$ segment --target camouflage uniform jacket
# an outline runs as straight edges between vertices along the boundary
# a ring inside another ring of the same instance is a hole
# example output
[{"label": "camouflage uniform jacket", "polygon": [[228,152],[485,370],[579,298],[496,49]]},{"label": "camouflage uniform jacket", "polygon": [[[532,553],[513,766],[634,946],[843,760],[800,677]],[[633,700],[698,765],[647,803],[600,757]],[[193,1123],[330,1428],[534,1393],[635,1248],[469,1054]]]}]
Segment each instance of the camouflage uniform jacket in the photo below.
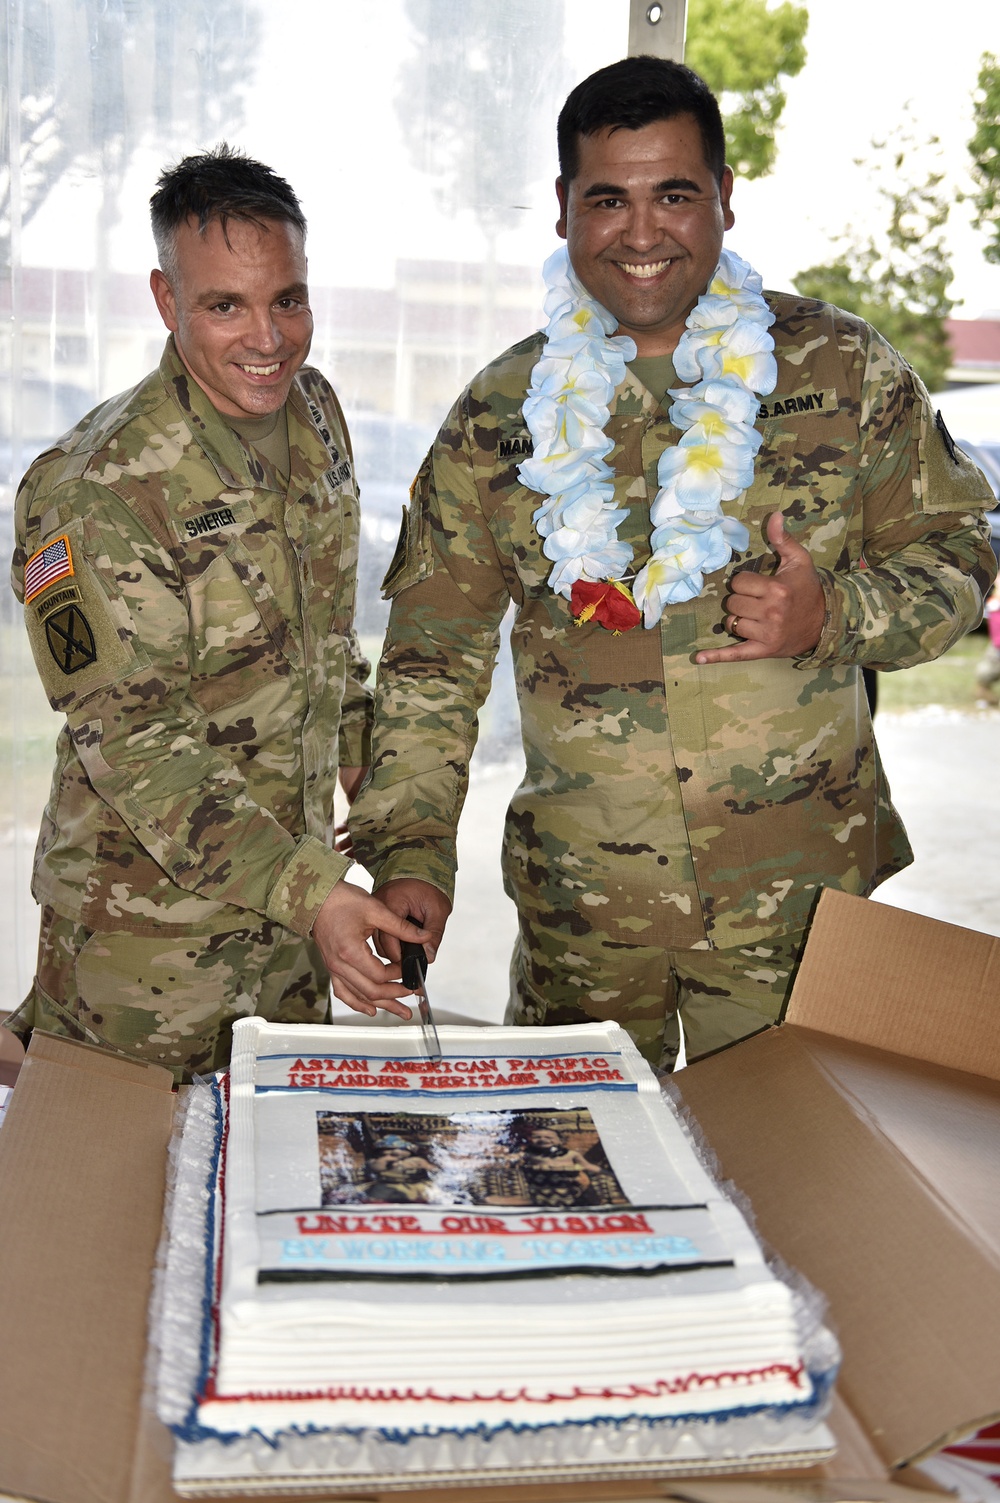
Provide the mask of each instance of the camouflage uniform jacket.
[{"label": "camouflage uniform jacket", "polygon": [[133,390],[100,406],[30,468],[18,493],[12,586],[23,602],[34,659],[53,708],[65,714],[52,788],[36,852],[33,894],[90,928],[153,934],[224,932],[242,926],[250,909],[307,936],[319,907],[349,863],[331,849],[333,799],[338,761],[359,766],[369,761],[370,711],[365,665],[352,632],[359,525],[348,438],[337,398],[317,370],[302,368],[286,403],[291,473],[288,490],[266,461],[247,449],[186,372],[170,340],[159,368]]},{"label": "camouflage uniform jacket", "polygon": [[[568,603],[545,585],[550,568],[531,520],[540,498],[519,484],[516,465],[531,448],[521,406],[543,339],[539,333],[515,346],[476,378],[448,417],[415,483],[397,554],[384,585],[394,602],[377,687],[372,776],[351,812],[356,854],[378,879],[421,877],[451,895],[456,833],[478,721],[508,601],[517,606],[511,639],[527,770],[508,811],[503,856],[506,889],[518,904],[523,932],[557,929],[571,939],[602,931],[602,946],[733,947],[803,928],[820,883],[862,894],[913,859],[879,764],[858,666],[899,669],[937,656],[977,621],[994,566],[982,512],[993,501],[981,474],[943,435],[914,374],[867,325],[824,304],[771,294],[779,384],[759,410],[763,441],[751,490],[725,508],[747,522],[752,544],[737,563],[771,556],[763,540],[764,521],[775,510],[815,560],[826,596],[826,620],[816,649],[803,659],[697,665],[696,651],[728,643],[722,606],[730,569],[711,575],[697,600],[667,607],[658,626],[616,636],[593,623],[574,625]],[[610,408],[616,500],[629,514],[617,534],[632,544],[635,570],[649,558],[649,514],[660,453],[680,437],[651,395],[629,371]]]}]

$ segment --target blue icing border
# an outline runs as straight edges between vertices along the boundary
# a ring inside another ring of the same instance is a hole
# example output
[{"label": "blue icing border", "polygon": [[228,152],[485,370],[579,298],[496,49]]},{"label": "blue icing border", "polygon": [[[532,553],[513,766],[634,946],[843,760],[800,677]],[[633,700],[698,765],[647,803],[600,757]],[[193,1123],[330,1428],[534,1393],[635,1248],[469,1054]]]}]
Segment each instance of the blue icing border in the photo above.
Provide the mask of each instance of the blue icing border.
[{"label": "blue icing border", "polygon": [[[447,1089],[427,1089],[412,1087],[406,1089],[377,1087],[379,1097],[398,1097],[411,1099],[417,1096],[439,1099],[473,1098],[485,1101],[505,1094],[518,1096],[542,1093],[551,1096],[555,1093],[572,1094],[594,1092],[638,1092],[638,1083],[595,1082],[590,1084],[568,1083],[561,1085],[487,1087],[479,1090]],[[363,1096],[376,1091],[374,1087],[326,1086],[293,1086],[275,1085],[255,1085],[255,1095],[274,1094],[323,1094],[339,1096]]]},{"label": "blue icing border", "polygon": [[204,1285],[201,1300],[202,1319],[197,1376],[188,1416],[184,1422],[167,1427],[183,1440],[204,1439],[207,1433],[197,1420],[198,1396],[203,1390],[206,1381],[211,1358],[211,1320],[214,1271],[214,1253],[216,1208],[215,1184],[221,1152],[224,1121],[221,1087],[217,1078],[211,1077],[209,1083],[212,1091],[215,1123],[215,1137],[205,1180],[207,1195],[207,1206],[203,1239],[204,1259]]},{"label": "blue icing border", "polygon": [[490,1441],[503,1435],[540,1435],[553,1430],[640,1427],[645,1430],[716,1425],[765,1416],[778,1420],[795,1415],[808,1422],[813,1415],[818,1422],[839,1370],[835,1367],[820,1373],[808,1373],[814,1387],[810,1399],[784,1405],[765,1405],[667,1417],[652,1417],[642,1413],[619,1416],[593,1416],[585,1420],[572,1419],[539,1425],[506,1421],[492,1426],[482,1422],[466,1427],[427,1427],[421,1430],[374,1426],[293,1426],[269,1436],[255,1428],[244,1431],[225,1432],[194,1423],[190,1428],[171,1427],[186,1441],[215,1441],[228,1446],[253,1435],[275,1450],[288,1438],[331,1434],[360,1439],[370,1435],[390,1444],[404,1446],[418,1440],[453,1437]]},{"label": "blue icing border", "polygon": [[638,1424],[642,1429],[674,1429],[680,1426],[709,1426],[762,1416],[779,1419],[798,1414],[805,1421],[814,1416],[818,1420],[832,1390],[839,1366],[819,1372],[808,1371],[814,1390],[809,1399],[783,1405],[762,1405],[658,1418],[639,1413],[621,1416],[594,1416],[539,1425],[506,1421],[492,1426],[482,1422],[466,1427],[429,1427],[422,1430],[364,1426],[293,1426],[269,1436],[256,1428],[225,1432],[204,1425],[197,1419],[199,1396],[206,1382],[211,1356],[211,1323],[216,1207],[215,1183],[222,1146],[223,1123],[222,1090],[216,1077],[210,1080],[213,1095],[215,1138],[205,1181],[208,1196],[203,1243],[205,1254],[205,1275],[202,1299],[202,1326],[198,1374],[187,1419],[168,1427],[177,1438],[189,1443],[213,1441],[229,1446],[253,1435],[276,1451],[286,1437],[333,1434],[359,1439],[370,1435],[390,1444],[404,1446],[418,1440],[452,1436],[490,1441],[505,1434],[541,1435],[553,1430],[609,1428],[615,1430]]}]

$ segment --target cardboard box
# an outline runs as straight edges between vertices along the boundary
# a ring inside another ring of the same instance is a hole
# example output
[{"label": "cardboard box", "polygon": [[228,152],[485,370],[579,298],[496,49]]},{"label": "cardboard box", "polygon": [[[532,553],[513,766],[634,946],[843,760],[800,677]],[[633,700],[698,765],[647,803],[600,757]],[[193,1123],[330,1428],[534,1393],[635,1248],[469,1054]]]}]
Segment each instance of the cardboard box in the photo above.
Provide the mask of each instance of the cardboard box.
[{"label": "cardboard box", "polygon": [[[823,894],[786,1023],[677,1076],[679,1092],[732,1180],[751,1198],[762,1235],[826,1294],[846,1354],[833,1425],[841,1448],[830,1468],[792,1476],[452,1489],[404,1494],[413,1503],[602,1503],[675,1499],[695,1503],[770,1503],[797,1498],[818,1503],[884,1503],[934,1490],[906,1463],[1000,1413],[1000,1199],[994,1192],[1000,1153],[1000,1035],[995,1024],[1000,941],[835,893]],[[0,1493],[55,1503],[171,1503],[168,1436],[143,1402],[146,1307],[160,1230],[166,1154],[174,1101],[167,1072],[39,1033],[33,1040],[0,1134],[0,1328]],[[357,1503],[379,1503],[379,1495],[358,1488]]]},{"label": "cardboard box", "polygon": [[[4,1027],[0,1026],[0,1086],[13,1087],[24,1058],[24,1051],[18,1039]],[[6,1012],[0,1011],[0,1025],[8,1015]]]},{"label": "cardboard box", "polygon": [[845,1354],[837,1391],[888,1468],[900,1468],[1000,1415],[1000,972],[1000,940],[829,890],[822,896],[784,1024],[677,1076],[678,1090],[719,1159],[721,1170],[750,1200],[762,1238],[826,1295]]}]

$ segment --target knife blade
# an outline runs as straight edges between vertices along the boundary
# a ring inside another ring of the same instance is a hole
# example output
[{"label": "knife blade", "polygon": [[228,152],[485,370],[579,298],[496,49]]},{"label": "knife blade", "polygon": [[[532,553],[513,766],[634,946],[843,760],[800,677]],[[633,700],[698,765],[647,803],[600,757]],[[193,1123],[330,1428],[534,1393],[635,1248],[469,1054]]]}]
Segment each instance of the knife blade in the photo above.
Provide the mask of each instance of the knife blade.
[{"label": "knife blade", "polygon": [[[442,1052],[426,988],[427,957],[423,946],[417,943],[401,941],[402,981],[418,997],[418,1007],[424,1047],[430,1059],[441,1059]],[[411,917],[410,921],[419,926],[419,922]]]}]

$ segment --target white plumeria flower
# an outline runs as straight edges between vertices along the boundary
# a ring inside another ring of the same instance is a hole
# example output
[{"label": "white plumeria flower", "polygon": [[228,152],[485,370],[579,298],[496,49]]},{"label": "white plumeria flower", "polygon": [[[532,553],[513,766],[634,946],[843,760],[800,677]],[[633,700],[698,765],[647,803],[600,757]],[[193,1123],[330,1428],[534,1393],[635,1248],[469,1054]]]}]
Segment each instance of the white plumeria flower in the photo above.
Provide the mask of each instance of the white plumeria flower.
[{"label": "white plumeria flower", "polygon": [[[685,439],[696,432],[701,438],[728,443],[749,450],[752,456],[756,454],[763,437],[752,427],[748,430],[746,419],[740,416],[742,404],[738,404],[735,417],[721,404],[697,398],[691,398],[672,404],[669,415],[676,426],[685,431]],[[757,409],[757,399],[753,397],[754,415]],[[724,383],[715,383],[718,388]]]},{"label": "white plumeria flower", "polygon": [[679,343],[691,342],[701,330],[712,330],[727,326],[734,322],[739,315],[739,309],[733,296],[708,293],[702,297],[688,316],[685,333],[681,337]]},{"label": "white plumeria flower", "polygon": [[725,544],[719,549],[714,533],[701,534],[676,534],[665,540],[636,578],[633,594],[637,604],[642,610],[646,626],[656,624],[665,604],[677,604],[696,597],[704,587],[704,572],[720,567],[728,560],[729,553]]},{"label": "white plumeria flower", "polygon": [[734,376],[758,393],[765,395],[773,390],[777,380],[777,368],[773,353],[773,339],[764,326],[741,319],[726,330],[719,342],[698,351],[698,362],[705,379]]},{"label": "white plumeria flower", "polygon": [[587,527],[577,528],[566,526],[559,527],[544,539],[543,550],[546,557],[555,560],[577,557],[586,559],[588,571],[595,578],[602,578],[601,565],[593,563],[608,545],[618,545],[616,530],[623,518],[623,514],[604,514]]},{"label": "white plumeria flower", "polygon": [[655,529],[650,539],[654,556],[661,554],[675,555],[680,552],[688,553],[698,561],[698,566],[711,572],[727,563],[731,551],[741,551],[749,545],[749,533],[745,525],[734,518],[718,514],[701,521],[690,516],[673,521],[669,525]]},{"label": "white plumeria flower", "polygon": [[622,577],[631,559],[631,549],[628,544],[615,540],[599,553],[590,552],[574,555],[558,561],[550,573],[548,581],[550,588],[567,599],[571,597],[572,586],[576,581],[584,578],[593,581]]},{"label": "white plumeria flower", "polygon": [[759,296],[763,290],[763,280],[750,264],[728,249],[723,249],[718,266],[709,285],[709,294],[734,295],[739,292],[745,291]]},{"label": "white plumeria flower", "polygon": [[[775,319],[763,298],[761,277],[734,253],[724,250],[709,287],[692,310],[674,355],[675,372],[692,386],[674,391],[670,417],[684,436],[661,456],[658,468],[659,490],[651,508],[653,556],[635,579],[634,597],[648,629],[657,624],[665,605],[693,598],[704,588],[704,575],[722,567],[750,542],[745,525],[721,511],[721,502],[735,500],[750,486],[761,436],[754,427],[761,396],[773,390],[777,376],[769,327]],[[535,369],[522,413],[534,441],[534,454],[517,467],[523,485],[551,499],[532,514],[546,556],[555,562],[547,583],[556,593],[570,598],[577,579],[621,581],[631,563],[632,548],[615,536],[625,514],[614,505],[614,473],[604,460],[615,446],[604,432],[615,392],[636,352],[633,340],[615,333],[616,319],[585,291],[563,246],[546,261],[546,343]]]},{"label": "white plumeria flower", "polygon": [[[735,517],[723,514],[720,525],[731,554],[745,551],[749,548],[750,540],[750,533],[745,524]],[[727,558],[724,562],[729,562]]]},{"label": "white plumeria flower", "polygon": [[[704,574],[713,572],[729,562],[733,550],[721,523],[705,531],[683,528],[660,529],[653,536],[655,551],[649,562],[637,575],[633,592],[636,603],[643,612],[644,624],[648,627],[657,623],[665,605],[680,603],[696,597],[704,587]],[[747,538],[746,529],[735,523]]]},{"label": "white plumeria flower", "polygon": [[648,630],[657,624],[667,604],[679,603],[700,593],[701,586],[700,577],[696,588],[694,579],[684,567],[671,559],[655,557],[638,572],[633,588],[633,597],[638,608],[642,611],[644,625]]},{"label": "white plumeria flower", "polygon": [[670,410],[671,420],[679,427],[684,428],[701,419],[695,414],[704,405],[718,410],[730,424],[745,425],[751,442],[756,438],[755,448],[759,446],[760,436],[752,426],[759,409],[759,397],[736,378],[730,377],[725,379],[701,381],[693,388],[681,389],[668,393],[676,399]]},{"label": "white plumeria flower", "polygon": [[697,337],[682,336],[674,352],[674,367],[677,375],[685,382],[701,383],[705,374],[704,363],[706,349],[719,345],[728,326],[719,325],[710,328],[697,331]]},{"label": "white plumeria flower", "polygon": [[708,437],[701,434],[700,425],[683,435],[676,448],[664,452],[659,462],[658,475],[662,489],[677,501],[682,509],[706,510],[724,499],[734,499],[753,482],[753,452],[747,444],[727,441],[724,437]]},{"label": "white plumeria flower", "polygon": [[[525,401],[525,416],[534,437],[533,460],[540,461],[556,456],[564,457],[570,463],[579,456],[602,458],[615,446],[596,419],[603,411],[606,423],[608,409],[591,401],[586,393],[573,388],[561,393],[560,401],[549,401],[542,393],[537,400]],[[525,468],[532,463],[528,459]],[[546,490],[554,489],[547,485]]]},{"label": "white plumeria flower", "polygon": [[585,528],[597,522],[602,512],[607,512],[621,520],[622,515],[614,505],[613,475],[603,481],[588,477],[565,491],[554,496],[549,504],[532,514],[539,535],[546,536],[562,526]]}]

